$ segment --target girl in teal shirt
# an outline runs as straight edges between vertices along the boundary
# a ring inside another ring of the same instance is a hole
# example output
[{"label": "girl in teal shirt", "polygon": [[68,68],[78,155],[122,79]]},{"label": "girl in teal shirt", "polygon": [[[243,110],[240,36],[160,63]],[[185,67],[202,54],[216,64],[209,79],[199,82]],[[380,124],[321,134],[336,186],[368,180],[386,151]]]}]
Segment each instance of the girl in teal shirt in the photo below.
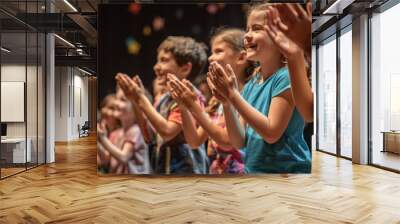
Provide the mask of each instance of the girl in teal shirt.
[{"label": "girl in teal shirt", "polygon": [[234,72],[228,64],[224,69],[219,63],[212,63],[209,68],[211,81],[215,87],[213,91],[222,103],[228,132],[232,145],[238,148],[242,148],[245,153],[245,172],[250,173],[309,173],[311,169],[311,155],[303,137],[304,121],[295,107],[292,96],[289,73],[283,62],[283,57],[279,50],[272,41],[264,28],[265,24],[265,10],[267,5],[263,4],[252,8],[248,16],[245,43],[247,59],[260,62],[260,69],[245,86],[241,95],[238,90]]}]

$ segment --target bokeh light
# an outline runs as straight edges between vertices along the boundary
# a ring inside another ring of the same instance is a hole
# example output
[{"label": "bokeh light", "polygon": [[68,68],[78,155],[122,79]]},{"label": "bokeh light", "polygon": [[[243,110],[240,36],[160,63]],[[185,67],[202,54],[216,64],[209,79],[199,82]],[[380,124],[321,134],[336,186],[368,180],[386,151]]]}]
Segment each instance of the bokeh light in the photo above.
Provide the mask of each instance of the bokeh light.
[{"label": "bokeh light", "polygon": [[149,26],[144,26],[143,29],[143,35],[145,36],[147,36],[151,35],[152,31],[151,27]]},{"label": "bokeh light", "polygon": [[141,5],[137,3],[132,3],[130,4],[129,5],[129,12],[130,12],[135,15],[139,14],[141,10]]},{"label": "bokeh light", "polygon": [[129,55],[130,54],[136,55],[139,54],[141,47],[140,43],[139,42],[135,40],[136,39],[132,37],[128,37],[126,40],[126,44]]},{"label": "bokeh light", "polygon": [[153,29],[157,31],[158,31],[164,28],[165,24],[165,19],[159,16],[158,16],[154,18],[153,23]]},{"label": "bokeh light", "polygon": [[213,15],[217,13],[218,11],[218,6],[215,4],[208,4],[207,7],[207,11],[208,13]]}]

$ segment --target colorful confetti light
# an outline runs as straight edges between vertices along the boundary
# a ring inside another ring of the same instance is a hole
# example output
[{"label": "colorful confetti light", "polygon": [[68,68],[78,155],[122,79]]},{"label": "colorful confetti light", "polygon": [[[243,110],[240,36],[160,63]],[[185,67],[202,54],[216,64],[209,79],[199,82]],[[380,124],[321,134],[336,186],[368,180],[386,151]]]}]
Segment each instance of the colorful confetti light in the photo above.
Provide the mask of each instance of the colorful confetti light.
[{"label": "colorful confetti light", "polygon": [[154,18],[153,23],[153,29],[157,31],[158,31],[164,28],[165,24],[165,19],[159,16],[158,16]]},{"label": "colorful confetti light", "polygon": [[207,6],[207,11],[208,13],[213,15],[217,13],[218,11],[218,6],[215,4],[210,4],[208,5]]},{"label": "colorful confetti light", "polygon": [[130,12],[135,15],[139,14],[141,10],[141,5],[137,3],[131,3],[129,6],[129,12]]},{"label": "colorful confetti light", "polygon": [[145,26],[143,29],[143,34],[144,36],[148,36],[151,35],[152,31],[151,27],[149,26]]},{"label": "colorful confetti light", "polygon": [[141,47],[140,43],[136,41],[133,37],[128,37],[126,41],[126,44],[129,55],[130,54],[136,55],[139,54]]}]

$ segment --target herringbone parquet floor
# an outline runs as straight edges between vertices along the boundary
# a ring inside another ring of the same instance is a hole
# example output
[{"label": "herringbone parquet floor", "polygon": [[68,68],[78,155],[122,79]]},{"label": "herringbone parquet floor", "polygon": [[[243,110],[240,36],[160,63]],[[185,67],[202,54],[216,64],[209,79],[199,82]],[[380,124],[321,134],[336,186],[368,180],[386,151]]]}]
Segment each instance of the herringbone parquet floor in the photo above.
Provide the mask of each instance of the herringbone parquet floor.
[{"label": "herringbone parquet floor", "polygon": [[67,144],[58,144],[56,150],[57,163],[40,167],[7,179],[0,181],[0,223],[221,223],[339,223],[400,223],[400,175],[368,166],[353,165],[350,161],[336,158],[332,156],[317,152],[313,155],[313,173],[309,175],[274,175],[235,177],[156,177],[98,177],[96,171],[96,149],[95,138],[91,137]]}]

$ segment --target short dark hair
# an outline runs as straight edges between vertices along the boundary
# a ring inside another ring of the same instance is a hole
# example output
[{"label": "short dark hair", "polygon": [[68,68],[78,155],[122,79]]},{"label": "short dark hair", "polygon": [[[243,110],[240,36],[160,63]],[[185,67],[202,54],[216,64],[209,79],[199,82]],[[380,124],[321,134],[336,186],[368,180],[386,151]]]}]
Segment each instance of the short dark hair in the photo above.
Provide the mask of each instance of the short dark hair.
[{"label": "short dark hair", "polygon": [[157,50],[158,53],[162,50],[169,52],[173,55],[178,65],[181,66],[190,62],[192,64],[192,68],[187,78],[192,81],[196,76],[200,74],[204,68],[207,62],[207,47],[204,43],[196,42],[193,38],[189,37],[177,36],[169,36],[161,43]]}]

